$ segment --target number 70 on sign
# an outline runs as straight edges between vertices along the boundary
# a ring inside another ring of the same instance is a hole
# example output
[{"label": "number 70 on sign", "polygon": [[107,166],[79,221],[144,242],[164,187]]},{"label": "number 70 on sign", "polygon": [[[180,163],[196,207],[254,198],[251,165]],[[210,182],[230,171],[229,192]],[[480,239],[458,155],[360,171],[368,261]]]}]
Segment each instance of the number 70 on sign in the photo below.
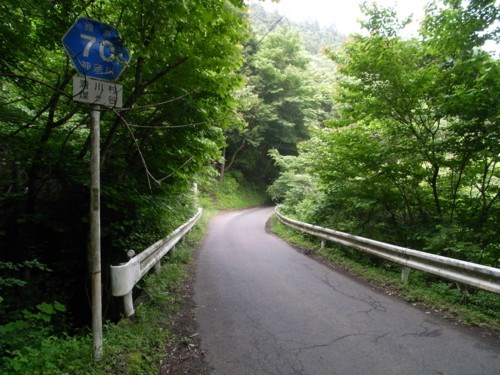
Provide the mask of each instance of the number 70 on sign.
[{"label": "number 70 on sign", "polygon": [[[115,49],[111,41],[107,40],[103,40],[99,45],[98,49],[100,58],[106,62],[113,62],[114,58]],[[83,57],[88,58],[91,50],[95,43],[97,39],[95,36],[88,35],[84,34],[80,34],[81,38],[88,40],[88,42],[85,47],[83,51]],[[105,50],[109,50],[109,56],[106,56]]]},{"label": "number 70 on sign", "polygon": [[74,24],[70,27],[62,39],[62,43],[75,67],[78,73],[83,76],[108,81],[116,81],[130,60],[130,56],[125,46],[119,33],[114,27],[86,18],[78,18]]}]

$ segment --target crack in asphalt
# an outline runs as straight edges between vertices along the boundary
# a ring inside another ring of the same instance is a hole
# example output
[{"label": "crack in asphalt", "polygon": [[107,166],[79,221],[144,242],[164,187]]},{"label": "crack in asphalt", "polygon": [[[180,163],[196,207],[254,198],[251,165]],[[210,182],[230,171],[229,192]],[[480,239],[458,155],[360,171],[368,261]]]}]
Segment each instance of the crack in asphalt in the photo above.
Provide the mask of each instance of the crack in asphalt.
[{"label": "crack in asphalt", "polygon": [[264,374],[289,375],[306,375],[304,366],[300,360],[296,359],[295,364],[292,358],[285,353],[289,353],[289,348],[285,347],[287,342],[279,339],[279,332],[275,332],[262,325],[259,321],[247,315],[247,321],[259,335],[251,340],[253,350],[255,350],[256,356],[248,356],[255,365],[245,364],[245,366],[251,368],[255,374]]},{"label": "crack in asphalt", "polygon": [[367,310],[362,310],[358,312],[363,313],[369,316],[370,313],[374,311],[383,312],[387,312],[387,308],[386,308],[384,303],[376,300],[370,295],[366,295],[364,298],[360,297],[353,296],[342,291],[338,289],[342,284],[339,283],[337,286],[333,285],[330,281],[326,273],[321,281],[336,292],[346,297],[369,305],[371,308]]},{"label": "crack in asphalt", "polygon": [[[323,343],[308,345],[304,342],[293,340],[286,340],[280,339],[280,334],[262,325],[261,322],[247,315],[247,322],[259,333],[258,337],[251,340],[251,346],[257,355],[246,355],[239,361],[234,361],[243,365],[255,374],[298,375],[310,375],[307,371],[305,365],[300,357],[306,351],[329,347],[343,340],[353,337],[370,336],[368,333],[352,333],[333,338],[327,342]],[[375,341],[387,336],[388,332],[375,337]],[[337,372],[331,372],[331,375],[337,375]],[[266,344],[272,344],[271,346]]]},{"label": "crack in asphalt", "polygon": [[387,331],[387,332],[383,334],[376,337],[375,338],[375,343],[376,343],[380,340],[387,336],[391,333],[391,331]]},{"label": "crack in asphalt", "polygon": [[301,263],[303,266],[310,270],[314,270],[313,269],[309,264],[305,263]]},{"label": "crack in asphalt", "polygon": [[322,344],[317,344],[296,348],[291,351],[296,351],[300,354],[302,351],[307,350],[313,350],[317,348],[328,347],[344,339],[352,337],[366,336],[369,334],[361,333],[355,333],[351,334],[348,334],[338,337],[335,338],[326,343]]},{"label": "crack in asphalt", "polygon": [[383,312],[387,312],[387,308],[384,305],[384,304],[376,300],[371,296],[366,296],[367,299],[355,298],[356,299],[363,302],[367,304],[372,308],[370,309],[365,311],[363,310],[359,311],[359,312],[367,314],[367,315],[373,311]]},{"label": "crack in asphalt", "polygon": [[423,326],[422,325],[423,331],[419,332],[415,332],[405,333],[400,336],[403,337],[408,336],[423,337],[438,337],[442,335],[442,329],[432,329],[428,327]]},{"label": "crack in asphalt", "polygon": [[[308,375],[304,371],[304,366],[301,359],[299,357],[306,351],[329,347],[342,340],[353,337],[366,336],[366,334],[362,333],[353,333],[344,335],[334,338],[327,343],[304,346],[296,348],[290,350],[291,354],[293,354],[297,362],[301,363],[301,370],[295,374],[299,375]],[[330,375],[338,375],[338,373],[331,370]]]}]

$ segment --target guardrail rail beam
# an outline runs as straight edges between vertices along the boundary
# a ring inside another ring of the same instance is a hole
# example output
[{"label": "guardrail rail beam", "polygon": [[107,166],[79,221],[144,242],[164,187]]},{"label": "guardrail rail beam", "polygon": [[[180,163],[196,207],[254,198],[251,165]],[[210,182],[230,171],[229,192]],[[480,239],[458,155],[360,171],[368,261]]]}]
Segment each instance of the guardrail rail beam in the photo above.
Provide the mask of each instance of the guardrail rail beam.
[{"label": "guardrail rail beam", "polygon": [[124,297],[124,308],[126,316],[128,317],[134,314],[132,295],[133,288],[142,277],[147,274],[150,269],[154,267],[157,273],[160,269],[160,261],[192,228],[198,221],[203,213],[200,207],[195,216],[178,228],[167,237],[158,241],[137,255],[132,257],[128,262],[117,266],[111,266],[111,290],[113,297]]},{"label": "guardrail rail beam", "polygon": [[500,294],[500,269],[437,255],[389,244],[346,233],[301,222],[282,215],[276,207],[275,211],[278,218],[282,223],[290,227],[326,240],[365,252],[399,264],[403,266],[402,281],[407,283],[409,274],[411,268],[434,274],[443,278],[472,286],[495,293]]}]

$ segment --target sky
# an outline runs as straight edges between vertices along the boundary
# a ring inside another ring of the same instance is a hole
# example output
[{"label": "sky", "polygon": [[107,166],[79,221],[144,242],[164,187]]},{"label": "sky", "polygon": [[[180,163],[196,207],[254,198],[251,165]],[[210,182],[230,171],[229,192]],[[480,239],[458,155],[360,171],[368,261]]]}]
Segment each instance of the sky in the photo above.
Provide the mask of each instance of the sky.
[{"label": "sky", "polygon": [[[279,3],[274,3],[269,0],[264,1],[259,1],[268,11],[276,10],[287,18],[293,21],[317,21],[323,26],[335,25],[338,31],[342,34],[347,35],[353,33],[362,33],[360,25],[358,21],[363,18],[360,8],[360,4],[366,0],[280,0]],[[417,36],[420,23],[424,16],[425,11],[425,7],[430,0],[369,0],[385,7],[389,6],[396,9],[400,20],[412,15],[413,23],[407,26],[402,32],[401,36],[406,37],[410,37]],[[500,44],[489,40],[484,47],[488,51],[496,58],[500,58]],[[496,3],[500,4],[500,0]]]},{"label": "sky", "polygon": [[[348,34],[361,31],[358,21],[362,16],[359,6],[364,0],[282,0],[277,4],[267,0],[264,2],[259,2],[268,10],[276,10],[281,14],[294,21],[317,20],[321,25],[326,26],[334,24],[339,32],[343,34]],[[396,8],[401,18],[408,16],[413,13],[413,20],[422,20],[424,13],[424,8],[429,0],[374,0],[377,4],[385,6],[391,6]],[[410,32],[416,32],[419,23],[415,23],[415,26],[409,28]]]}]

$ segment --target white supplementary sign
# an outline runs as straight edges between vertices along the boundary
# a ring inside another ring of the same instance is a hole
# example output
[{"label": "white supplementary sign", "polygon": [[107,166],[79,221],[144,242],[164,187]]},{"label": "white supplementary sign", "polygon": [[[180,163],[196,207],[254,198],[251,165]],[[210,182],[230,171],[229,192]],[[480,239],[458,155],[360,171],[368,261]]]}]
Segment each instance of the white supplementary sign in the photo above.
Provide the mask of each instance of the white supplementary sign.
[{"label": "white supplementary sign", "polygon": [[93,104],[97,104],[113,108],[122,108],[123,94],[123,86],[113,82],[109,82],[76,76],[73,79],[73,99],[79,102]]}]

